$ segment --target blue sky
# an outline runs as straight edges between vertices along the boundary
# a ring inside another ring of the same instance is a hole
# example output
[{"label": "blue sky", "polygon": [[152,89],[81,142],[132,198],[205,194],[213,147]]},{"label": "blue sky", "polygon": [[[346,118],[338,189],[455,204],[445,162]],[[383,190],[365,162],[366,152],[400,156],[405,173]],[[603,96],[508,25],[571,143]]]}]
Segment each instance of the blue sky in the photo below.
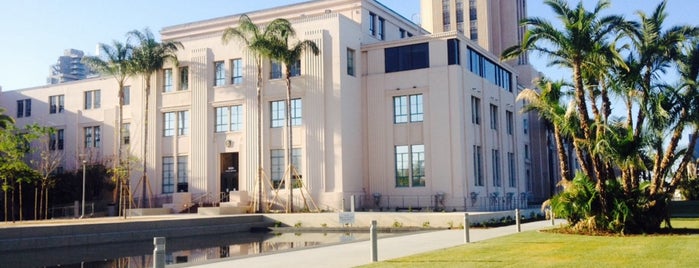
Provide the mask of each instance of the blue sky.
[{"label": "blue sky", "polygon": [[[54,64],[65,48],[75,48],[94,55],[97,43],[108,43],[112,40],[124,41],[126,31],[148,27],[155,32],[167,26],[241,13],[288,4],[303,2],[303,0],[202,0],[198,1],[186,0],[130,0],[108,1],[78,0],[24,0],[20,1],[5,1],[0,10],[0,84],[4,91],[44,85],[49,72],[49,65]],[[669,0],[668,6],[669,16],[668,25],[681,24],[699,25],[699,17],[695,13],[699,6],[699,0]],[[612,0],[612,8],[608,11],[634,18],[634,10],[643,10],[650,13],[660,0]],[[419,0],[379,0],[385,5],[393,9],[408,19],[419,19]],[[528,15],[552,19],[550,10],[542,4],[543,0],[528,0]],[[545,68],[545,60],[532,56],[532,64],[549,74],[551,72]],[[584,0],[585,5],[593,5],[596,0]],[[570,0],[571,4],[576,4],[578,0]]]}]

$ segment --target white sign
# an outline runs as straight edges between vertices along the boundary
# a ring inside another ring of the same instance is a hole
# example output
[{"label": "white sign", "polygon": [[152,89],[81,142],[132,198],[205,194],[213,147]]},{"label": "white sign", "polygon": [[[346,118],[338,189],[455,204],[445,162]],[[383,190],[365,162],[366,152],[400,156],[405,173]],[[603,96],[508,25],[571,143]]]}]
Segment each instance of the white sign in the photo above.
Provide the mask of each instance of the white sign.
[{"label": "white sign", "polygon": [[339,215],[339,223],[342,225],[350,224],[354,224],[355,220],[355,213],[351,212],[340,212]]}]

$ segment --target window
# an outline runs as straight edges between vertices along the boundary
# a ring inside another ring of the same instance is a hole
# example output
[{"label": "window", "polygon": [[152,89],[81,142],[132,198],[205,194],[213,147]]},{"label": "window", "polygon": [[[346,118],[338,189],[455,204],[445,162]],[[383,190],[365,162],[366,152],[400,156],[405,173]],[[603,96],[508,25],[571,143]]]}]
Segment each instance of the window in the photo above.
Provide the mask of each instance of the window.
[{"label": "window", "polygon": [[188,180],[188,156],[178,156],[177,159],[177,182],[180,183],[186,183]]},{"label": "window", "polygon": [[514,126],[513,125],[513,112],[509,111],[506,111],[506,122],[507,134],[512,135],[513,133]]},{"label": "window", "polygon": [[529,160],[530,158],[530,156],[529,145],[526,145],[525,143],[524,148],[525,159]]},{"label": "window", "polygon": [[271,104],[271,127],[274,128],[284,127],[285,113],[285,101],[281,100],[282,101],[272,101]]},{"label": "window", "polygon": [[394,98],[394,123],[398,124],[399,123],[407,123],[408,121],[408,109],[407,96],[397,96],[395,97]]},{"label": "window", "polygon": [[84,147],[87,148],[98,148],[100,147],[101,139],[100,127],[98,126],[92,126],[90,127],[84,127]]},{"label": "window", "polygon": [[353,76],[355,76],[355,50],[348,48],[347,49],[347,74]]},{"label": "window", "polygon": [[241,84],[243,79],[242,72],[242,59],[238,58],[239,59],[235,59],[231,60],[232,81],[230,82],[233,84]]},{"label": "window", "polygon": [[474,180],[475,186],[484,186],[482,168],[482,157],[481,146],[478,146],[474,145],[473,147],[474,171]]},{"label": "window", "polygon": [[369,16],[369,32],[372,36],[376,35],[376,14],[372,13],[370,13]]},{"label": "window", "polygon": [[492,153],[493,181],[493,186],[497,187],[501,186],[500,167],[500,159],[499,150],[492,149]]},{"label": "window", "polygon": [[300,99],[292,99],[291,102],[291,126],[300,126],[302,123],[302,100]]},{"label": "window", "polygon": [[173,84],[172,69],[164,69],[164,75],[163,88],[163,92],[172,92],[173,90]]},{"label": "window", "polygon": [[54,96],[50,96],[49,98],[50,110],[50,114],[63,113],[64,109],[64,95],[56,95]]},{"label": "window", "polygon": [[528,124],[528,120],[529,119],[525,118],[523,120],[523,132],[524,134],[528,134],[528,130],[529,126]]},{"label": "window", "polygon": [[214,76],[215,74],[214,81],[214,86],[221,86],[225,85],[225,75],[224,62],[222,61],[217,61],[215,62],[214,63]]},{"label": "window", "polygon": [[423,120],[424,115],[423,106],[423,101],[422,94],[418,94],[414,95],[410,95],[409,97],[410,106],[410,121],[413,122],[422,122]]},{"label": "window", "polygon": [[230,130],[233,131],[241,131],[242,129],[242,105],[235,105],[230,107],[231,114],[230,119],[231,117],[230,126]]},{"label": "window", "polygon": [[123,91],[122,89],[123,95],[123,105],[130,105],[130,86],[124,86]]},{"label": "window", "polygon": [[229,129],[229,107],[219,107],[215,108],[215,132],[227,132]]},{"label": "window", "polygon": [[163,137],[170,137],[175,135],[175,129],[177,129],[177,136],[185,136],[189,134],[189,111],[179,111],[175,112],[167,112],[163,113]]},{"label": "window", "polygon": [[293,148],[292,151],[291,162],[294,167],[296,171],[296,173],[292,173],[292,183],[291,183],[294,187],[295,188],[300,188],[301,186],[300,180],[302,179],[302,152],[300,148]]},{"label": "window", "polygon": [[444,27],[444,31],[450,31],[450,16],[451,18],[450,11],[450,1],[448,0],[442,0],[442,18]]},{"label": "window", "polygon": [[527,168],[525,172],[525,179],[526,187],[527,191],[531,191],[532,190],[531,179],[531,173],[529,168]]},{"label": "window", "polygon": [[451,65],[460,65],[460,41],[457,39],[449,39],[448,41],[447,39],[448,53],[448,64]]},{"label": "window", "polygon": [[484,56],[470,48],[468,48],[469,64],[469,70],[473,73],[478,75],[484,78],[494,84],[498,86],[507,90],[512,93],[511,73]]},{"label": "window", "polygon": [[301,61],[299,60],[297,60],[294,64],[290,66],[290,76],[293,77],[300,76],[301,74]]},{"label": "window", "polygon": [[429,67],[429,47],[428,43],[419,43],[410,45],[395,47],[385,49],[385,72],[387,73],[427,68]]},{"label": "window", "polygon": [[399,29],[400,37],[401,39],[406,38],[406,30],[405,30],[401,28]]},{"label": "window", "polygon": [[173,193],[174,191],[174,161],[173,157],[162,157],[162,191],[164,194]]},{"label": "window", "polygon": [[32,116],[31,115],[31,99],[25,99],[21,100],[17,100],[17,118],[28,117]]},{"label": "window", "polygon": [[130,123],[124,123],[122,126],[122,144],[126,145],[130,144]]},{"label": "window", "polygon": [[177,112],[178,124],[178,135],[182,135],[182,136],[190,134],[189,133],[189,111],[179,111]]},{"label": "window", "polygon": [[490,128],[494,130],[497,130],[498,128],[498,106],[491,104],[490,105]]},{"label": "window", "polygon": [[379,17],[378,24],[378,39],[381,40],[385,40],[385,19],[381,17]]},{"label": "window", "polygon": [[167,137],[172,136],[174,136],[175,124],[175,116],[176,118],[175,112],[167,112],[163,114],[163,136]]},{"label": "window", "polygon": [[85,91],[84,94],[84,109],[96,109],[100,108],[101,104],[101,99],[100,101],[101,95],[101,91],[99,90],[93,90],[89,91]]},{"label": "window", "polygon": [[284,171],[284,150],[278,149],[272,149],[271,152],[271,177],[273,185],[276,189],[281,183],[283,178],[282,178]]},{"label": "window", "polygon": [[456,0],[456,22],[458,23],[462,23],[464,20],[464,15],[463,0]]},{"label": "window", "polygon": [[508,153],[508,163],[509,183],[509,187],[516,187],[516,177],[515,160],[514,153]]},{"label": "window", "polygon": [[62,129],[57,129],[56,131],[50,134],[49,139],[49,150],[52,151],[59,150],[63,150],[64,148],[64,130]]},{"label": "window", "polygon": [[476,97],[472,97],[471,99],[472,109],[472,123],[478,125],[480,125],[480,117],[481,119],[480,112],[480,99]]},{"label": "window", "polygon": [[270,79],[278,79],[282,78],[282,67],[280,62],[275,60],[271,60],[270,65],[271,65],[270,70]]},{"label": "window", "polygon": [[189,68],[187,66],[179,68],[179,88],[178,90],[182,91],[190,89],[189,88]]},{"label": "window", "polygon": [[424,145],[410,145],[412,146],[403,145],[401,146],[395,146],[395,157],[396,179],[396,187],[420,187],[425,186],[425,156]]}]

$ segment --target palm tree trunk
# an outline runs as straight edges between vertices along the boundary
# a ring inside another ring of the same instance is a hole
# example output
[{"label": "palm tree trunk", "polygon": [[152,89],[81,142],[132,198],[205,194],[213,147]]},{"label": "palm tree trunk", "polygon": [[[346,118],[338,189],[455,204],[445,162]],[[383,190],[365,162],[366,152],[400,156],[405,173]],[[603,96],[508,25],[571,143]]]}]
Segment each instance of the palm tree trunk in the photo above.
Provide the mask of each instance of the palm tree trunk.
[{"label": "palm tree trunk", "polygon": [[[142,188],[141,202],[140,206],[142,209],[145,205],[147,191],[146,190],[148,177],[147,176],[147,165],[148,131],[148,125],[149,107],[150,85],[151,74],[146,74],[145,77],[146,88],[145,89],[145,97],[144,120],[144,125],[143,156],[143,161],[142,172],[143,170],[142,183],[143,183]],[[150,208],[150,199],[148,199],[149,206]]]},{"label": "palm tree trunk", "polygon": [[260,213],[264,212],[264,206],[262,198],[263,188],[263,177],[262,156],[262,114],[262,80],[262,70],[261,59],[258,55],[256,59],[257,63],[257,127],[257,164],[258,170],[257,179],[258,197],[257,212]]},{"label": "palm tree trunk", "polygon": [[23,221],[23,200],[22,202],[23,196],[23,191],[22,182],[19,182],[19,221]]},{"label": "palm tree trunk", "polygon": [[558,153],[559,163],[561,175],[561,180],[570,180],[571,178],[570,174],[570,170],[568,166],[568,158],[565,149],[562,137],[561,138],[559,127],[554,124],[554,136]]},{"label": "palm tree trunk", "polygon": [[291,65],[287,65],[286,68],[286,99],[286,130],[287,134],[286,155],[286,162],[288,169],[288,183],[286,184],[289,192],[288,196],[287,205],[287,213],[293,212],[293,190],[292,179],[294,168],[293,170],[292,157],[292,137],[291,114],[291,83],[290,78],[291,74],[290,69]]},{"label": "palm tree trunk", "polygon": [[[688,113],[686,108],[682,108],[681,113],[680,111],[679,125],[674,129],[673,134],[666,150],[661,159],[660,155],[656,156],[656,162],[655,166],[653,170],[653,178],[650,190],[650,196],[655,195],[659,190],[664,179],[672,159],[675,157],[674,153],[681,138],[684,127],[681,127],[683,121],[685,121]],[[682,169],[677,172],[681,174]]]},{"label": "palm tree trunk", "polygon": [[35,183],[34,192],[34,212],[33,219],[36,220],[38,219],[38,188]]}]

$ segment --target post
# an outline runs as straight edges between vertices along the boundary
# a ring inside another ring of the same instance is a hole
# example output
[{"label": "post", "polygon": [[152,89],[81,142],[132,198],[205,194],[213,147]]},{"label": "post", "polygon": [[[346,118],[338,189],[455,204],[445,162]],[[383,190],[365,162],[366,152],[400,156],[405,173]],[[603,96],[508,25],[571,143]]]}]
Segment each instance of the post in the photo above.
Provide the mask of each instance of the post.
[{"label": "post", "polygon": [[370,230],[371,250],[371,261],[373,262],[377,262],[378,260],[378,255],[377,234],[377,222],[376,220],[372,220]]},{"label": "post", "polygon": [[355,195],[351,195],[350,198],[351,203],[350,206],[350,210],[351,212],[355,212]]},{"label": "post", "polygon": [[521,233],[521,213],[519,209],[517,208],[516,210],[515,208],[516,225],[518,234],[520,231]]},{"label": "post", "polygon": [[469,215],[468,213],[464,213],[464,242],[466,243],[470,243],[469,224],[470,226],[469,219]]},{"label": "post", "polygon": [[82,212],[80,217],[81,219],[84,217],[85,213],[85,194],[86,176],[86,165],[87,161],[85,160],[82,161],[83,166],[83,170],[82,187],[82,204],[81,202],[82,207],[81,212]]},{"label": "post", "polygon": [[153,261],[153,267],[156,268],[164,268],[165,266],[165,257],[166,247],[165,249],[166,238],[164,237],[154,237],[153,244],[154,242]]},{"label": "post", "polygon": [[555,226],[555,217],[554,213],[552,209],[550,209],[550,213],[551,223],[552,226]]}]

